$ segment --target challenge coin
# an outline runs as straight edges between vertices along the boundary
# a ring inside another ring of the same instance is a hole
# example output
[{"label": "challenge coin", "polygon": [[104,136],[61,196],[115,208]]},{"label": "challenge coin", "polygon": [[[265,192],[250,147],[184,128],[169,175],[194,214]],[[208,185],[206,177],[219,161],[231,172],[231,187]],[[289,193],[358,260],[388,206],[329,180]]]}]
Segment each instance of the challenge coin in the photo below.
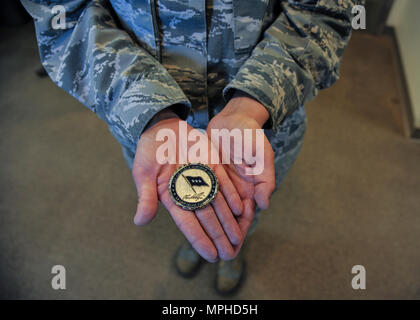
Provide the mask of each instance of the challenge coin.
[{"label": "challenge coin", "polygon": [[169,184],[169,191],[174,202],[179,206],[185,210],[192,211],[203,208],[210,204],[215,197],[218,191],[218,181],[215,174],[211,168],[203,164],[197,163],[193,164],[187,164],[177,169],[171,178]]}]

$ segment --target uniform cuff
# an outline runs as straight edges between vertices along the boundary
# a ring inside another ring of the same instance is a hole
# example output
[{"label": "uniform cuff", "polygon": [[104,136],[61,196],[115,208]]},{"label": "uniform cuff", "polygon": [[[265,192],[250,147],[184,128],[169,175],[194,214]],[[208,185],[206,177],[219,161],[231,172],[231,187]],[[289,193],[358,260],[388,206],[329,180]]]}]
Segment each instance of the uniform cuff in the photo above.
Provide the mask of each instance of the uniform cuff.
[{"label": "uniform cuff", "polygon": [[259,61],[251,58],[241,68],[233,80],[224,88],[223,93],[225,101],[229,101],[237,90],[244,92],[265,106],[270,115],[269,119],[265,125],[265,128],[271,128],[275,130],[279,128],[285,116],[298,108],[299,104],[297,93],[295,88],[282,70]]}]

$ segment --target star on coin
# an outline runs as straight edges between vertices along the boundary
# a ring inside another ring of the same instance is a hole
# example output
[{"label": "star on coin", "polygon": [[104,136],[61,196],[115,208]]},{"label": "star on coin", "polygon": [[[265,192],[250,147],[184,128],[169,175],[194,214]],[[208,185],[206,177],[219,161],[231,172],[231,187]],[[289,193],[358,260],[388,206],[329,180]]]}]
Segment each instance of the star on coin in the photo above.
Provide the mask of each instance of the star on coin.
[{"label": "star on coin", "polygon": [[209,204],[215,197],[218,191],[218,180],[211,168],[203,164],[196,163],[194,164],[187,164],[177,169],[172,176],[169,183],[169,191],[174,202],[179,206],[185,210],[192,211],[203,208]]}]

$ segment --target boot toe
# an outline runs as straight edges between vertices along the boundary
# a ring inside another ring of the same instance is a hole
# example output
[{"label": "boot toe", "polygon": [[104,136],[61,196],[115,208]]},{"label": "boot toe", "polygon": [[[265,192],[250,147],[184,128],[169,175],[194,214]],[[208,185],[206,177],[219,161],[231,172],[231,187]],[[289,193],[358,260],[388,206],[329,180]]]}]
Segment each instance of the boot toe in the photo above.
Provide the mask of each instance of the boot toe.
[{"label": "boot toe", "polygon": [[189,278],[195,275],[199,268],[201,264],[202,260],[198,253],[193,249],[189,243],[187,244],[183,244],[179,249],[175,257],[175,266],[179,274],[184,277]]}]

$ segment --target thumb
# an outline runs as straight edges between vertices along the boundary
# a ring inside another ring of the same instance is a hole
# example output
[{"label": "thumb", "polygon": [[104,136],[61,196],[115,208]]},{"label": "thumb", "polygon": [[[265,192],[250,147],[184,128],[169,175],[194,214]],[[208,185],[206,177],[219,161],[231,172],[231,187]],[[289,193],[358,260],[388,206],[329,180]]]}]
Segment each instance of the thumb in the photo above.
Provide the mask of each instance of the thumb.
[{"label": "thumb", "polygon": [[156,215],[158,207],[158,200],[156,182],[156,178],[153,177],[148,173],[143,172],[143,174],[137,174],[134,178],[137,190],[138,195],[138,199],[137,210],[134,219],[134,223],[138,226],[142,226],[148,224]]},{"label": "thumb", "polygon": [[263,171],[261,174],[254,177],[255,181],[257,182],[255,186],[255,194],[254,198],[259,208],[264,210],[268,208],[270,202],[270,198],[276,186],[275,177],[274,154],[271,146],[266,137],[265,137],[263,146],[262,150],[257,147],[257,154],[264,154],[263,164],[264,163]]},{"label": "thumb", "polygon": [[257,204],[260,209],[264,210],[268,209],[271,195],[275,188],[275,183],[269,182],[260,182],[262,183],[258,183],[255,187],[255,194],[254,198]]}]

